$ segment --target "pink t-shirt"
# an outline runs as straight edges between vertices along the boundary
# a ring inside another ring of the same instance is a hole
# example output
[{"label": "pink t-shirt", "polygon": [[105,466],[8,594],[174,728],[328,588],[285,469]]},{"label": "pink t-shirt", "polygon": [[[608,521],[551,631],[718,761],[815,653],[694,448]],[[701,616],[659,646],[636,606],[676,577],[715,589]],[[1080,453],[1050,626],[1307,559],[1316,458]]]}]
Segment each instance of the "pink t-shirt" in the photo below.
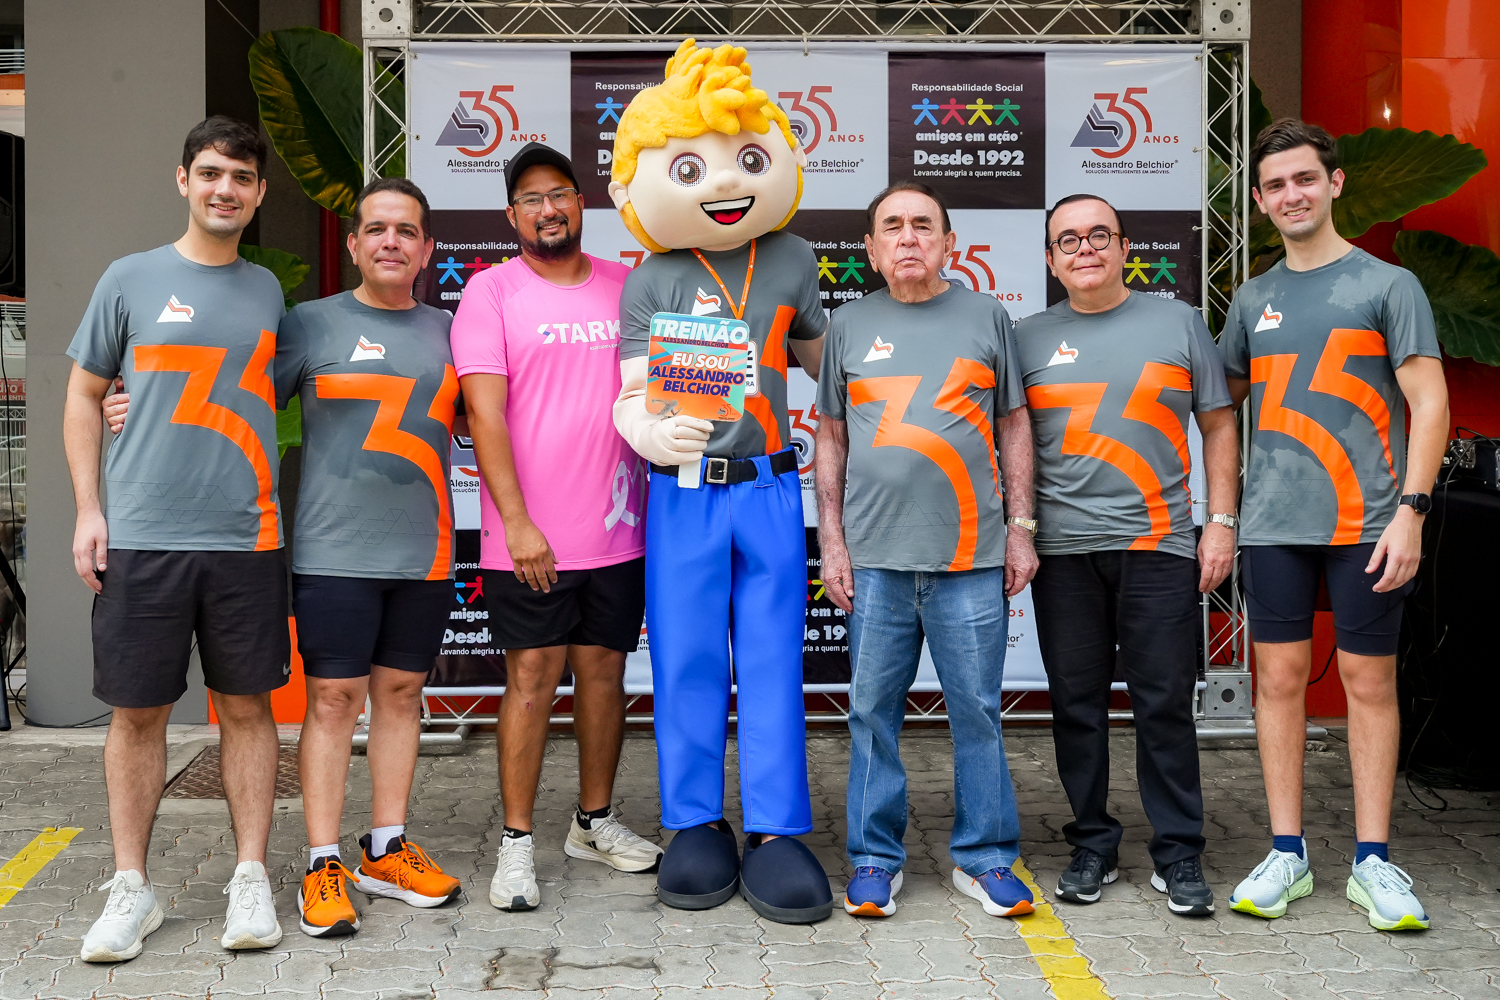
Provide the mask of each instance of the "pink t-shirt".
[{"label": "pink t-shirt", "polygon": [[[518,477],[529,514],[553,548],[559,571],[614,565],[642,556],[645,548],[644,515],[649,469],[614,429],[612,410],[619,393],[620,295],[630,268],[589,255],[593,273],[579,286],[559,286],[542,279],[519,257],[477,273],[468,283],[452,325],[451,346],[457,375],[488,373],[508,376],[506,418]],[[481,482],[481,567],[512,570],[501,517],[486,486]]]}]

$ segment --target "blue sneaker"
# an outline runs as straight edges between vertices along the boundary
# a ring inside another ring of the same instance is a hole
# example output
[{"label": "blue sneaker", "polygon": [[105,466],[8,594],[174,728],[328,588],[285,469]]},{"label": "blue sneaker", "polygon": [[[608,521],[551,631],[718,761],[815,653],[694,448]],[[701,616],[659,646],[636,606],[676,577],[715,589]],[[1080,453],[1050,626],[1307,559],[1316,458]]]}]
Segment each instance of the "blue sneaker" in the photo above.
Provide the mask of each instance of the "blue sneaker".
[{"label": "blue sneaker", "polygon": [[1030,890],[1009,867],[996,867],[975,878],[968,875],[956,866],[952,874],[952,881],[955,888],[967,895],[980,900],[986,913],[997,916],[1019,916],[1034,912],[1034,898]]},{"label": "blue sneaker", "polygon": [[887,917],[893,915],[897,908],[895,897],[902,887],[903,879],[902,872],[891,873],[874,866],[863,866],[856,869],[854,877],[848,883],[844,904],[847,913],[859,916],[878,916]]}]

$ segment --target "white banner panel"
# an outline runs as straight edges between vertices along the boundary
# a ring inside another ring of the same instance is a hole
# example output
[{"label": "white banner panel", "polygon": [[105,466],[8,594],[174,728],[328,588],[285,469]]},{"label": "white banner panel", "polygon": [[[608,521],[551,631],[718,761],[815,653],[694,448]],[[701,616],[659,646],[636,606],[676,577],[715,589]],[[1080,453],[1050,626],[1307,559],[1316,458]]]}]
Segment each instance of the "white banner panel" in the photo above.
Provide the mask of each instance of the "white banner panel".
[{"label": "white banner panel", "polygon": [[1200,65],[1193,50],[1169,52],[1102,47],[1091,51],[1053,51],[1046,55],[1047,139],[1046,203],[1050,206],[1066,195],[1083,192],[1101,195],[1120,209],[1199,210],[1201,203],[1201,156],[1193,151],[1201,145]]},{"label": "white banner panel", "polygon": [[1045,240],[1045,210],[950,209],[950,219],[957,243],[945,267],[946,276],[976,291],[995,297],[1002,303],[1013,320],[1046,309],[1046,276],[1043,247]]},{"label": "white banner panel", "polygon": [[566,50],[497,50],[497,46],[474,43],[415,43],[411,45],[413,68],[409,83],[411,135],[408,172],[423,188],[433,209],[503,209],[505,202],[504,163],[526,142],[539,141],[562,150],[570,149],[570,53]]},{"label": "white banner panel", "polygon": [[803,145],[808,161],[804,174],[803,209],[864,209],[872,195],[887,185],[887,60],[885,52],[813,49],[805,56],[801,50],[774,50],[750,53],[755,82],[787,113],[791,127]]}]

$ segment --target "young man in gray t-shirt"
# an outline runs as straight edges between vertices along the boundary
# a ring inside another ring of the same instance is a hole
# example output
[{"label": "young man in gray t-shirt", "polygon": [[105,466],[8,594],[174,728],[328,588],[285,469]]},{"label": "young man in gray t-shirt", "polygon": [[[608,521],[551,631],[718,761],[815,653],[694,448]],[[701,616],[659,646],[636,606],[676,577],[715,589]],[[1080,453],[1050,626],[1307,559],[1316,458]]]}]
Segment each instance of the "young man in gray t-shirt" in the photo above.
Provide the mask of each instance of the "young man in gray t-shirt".
[{"label": "young man in gray t-shirt", "polygon": [[[165,780],[166,725],[173,704],[183,693],[194,639],[223,732],[223,776],[238,856],[221,944],[230,949],[270,947],[281,939],[264,864],[274,793],[278,741],[268,693],[287,682],[290,653],[277,479],[276,419],[271,371],[284,297],[273,274],[238,257],[238,240],[264,195],[265,146],[254,127],[216,116],[189,132],[176,182],[189,207],[188,231],[176,243],[116,260],[102,276],[67,354],[73,358],[64,416],[64,441],[77,504],[74,568],[96,595],[92,617],[95,695],[114,709],[104,750],[116,870],[104,912],[84,937],[80,955],[86,962],[133,959],[163,918],[146,873],[146,849]],[[136,401],[130,424],[110,446],[104,471],[108,507],[102,509],[99,471],[102,431],[99,404],[118,375]]]},{"label": "young man in gray t-shirt", "polygon": [[1032,913],[1033,895],[1011,868],[1019,856],[1020,825],[1001,735],[999,695],[1008,640],[1008,601],[1027,584],[1036,565],[1029,531],[1006,532],[1006,522],[1031,524],[1031,434],[1017,373],[1009,316],[996,300],[949,283],[940,272],[956,241],[939,195],[926,185],[902,181],[878,195],[868,208],[867,250],[889,287],[834,311],[820,370],[816,462],[823,580],[834,603],[851,614],[850,759],[847,805],[848,855],[856,870],[843,899],[847,913],[864,916],[891,916],[901,887],[907,812],[905,777],[897,745],[906,694],[914,680],[925,635],[942,685],[954,742],[956,817],[950,843],[953,885],[998,917]]},{"label": "young man in gray t-shirt", "polygon": [[1356,830],[1355,859],[1345,892],[1380,930],[1426,929],[1430,922],[1405,873],[1388,861],[1389,823],[1400,733],[1396,691],[1396,659],[1403,605],[1421,556],[1422,524],[1449,433],[1447,392],[1431,309],[1416,276],[1350,245],[1334,228],[1332,205],[1344,185],[1334,141],[1323,129],[1286,118],[1267,127],[1256,140],[1250,160],[1256,201],[1282,234],[1287,256],[1237,291],[1219,343],[1235,404],[1249,398],[1251,430],[1241,542],[1242,575],[1257,666],[1256,723],[1273,837],[1272,849],[1230,897],[1233,909],[1271,919],[1285,913],[1288,902],[1312,893],[1312,879],[1302,827],[1302,766],[1315,601],[1324,578],[1332,607],[1340,676],[1348,698]]},{"label": "young man in gray t-shirt", "polygon": [[[1047,263],[1069,298],[1019,321],[1015,336],[1036,446],[1037,546],[1040,565],[1032,588],[1038,636],[1049,684],[1058,770],[1075,817],[1062,829],[1074,855],[1057,882],[1057,896],[1075,903],[1094,903],[1114,877],[1123,827],[1109,811],[1109,701],[1117,668],[1128,685],[1137,736],[1137,773],[1142,805],[1151,824],[1152,884],[1167,895],[1171,912],[1204,915],[1213,911],[1213,894],[1202,873],[1203,811],[1192,704],[1197,676],[1201,593],[1220,585],[1233,560],[1238,466],[1237,435],[1220,359],[1200,313],[1182,303],[1125,288],[1122,269],[1130,244],[1116,210],[1095,195],[1062,198],[1047,217]],[[1189,487],[1188,417],[1193,416],[1203,434],[1209,510],[1200,540],[1194,525]]]}]

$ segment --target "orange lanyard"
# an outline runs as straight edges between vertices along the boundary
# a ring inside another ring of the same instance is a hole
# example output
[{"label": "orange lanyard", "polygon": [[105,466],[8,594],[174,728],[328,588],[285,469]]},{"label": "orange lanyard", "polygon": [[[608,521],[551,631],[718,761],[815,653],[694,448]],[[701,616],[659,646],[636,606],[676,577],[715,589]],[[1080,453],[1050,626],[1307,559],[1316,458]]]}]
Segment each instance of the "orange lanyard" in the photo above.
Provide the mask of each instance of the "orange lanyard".
[{"label": "orange lanyard", "polygon": [[748,297],[751,286],[756,253],[756,240],[752,239],[750,245],[750,251],[745,282],[740,302],[737,306],[730,296],[724,283],[713,267],[700,251],[694,247],[692,251],[698,259],[714,278],[729,304],[733,314],[737,320],[742,320],[745,309],[748,303]]}]

